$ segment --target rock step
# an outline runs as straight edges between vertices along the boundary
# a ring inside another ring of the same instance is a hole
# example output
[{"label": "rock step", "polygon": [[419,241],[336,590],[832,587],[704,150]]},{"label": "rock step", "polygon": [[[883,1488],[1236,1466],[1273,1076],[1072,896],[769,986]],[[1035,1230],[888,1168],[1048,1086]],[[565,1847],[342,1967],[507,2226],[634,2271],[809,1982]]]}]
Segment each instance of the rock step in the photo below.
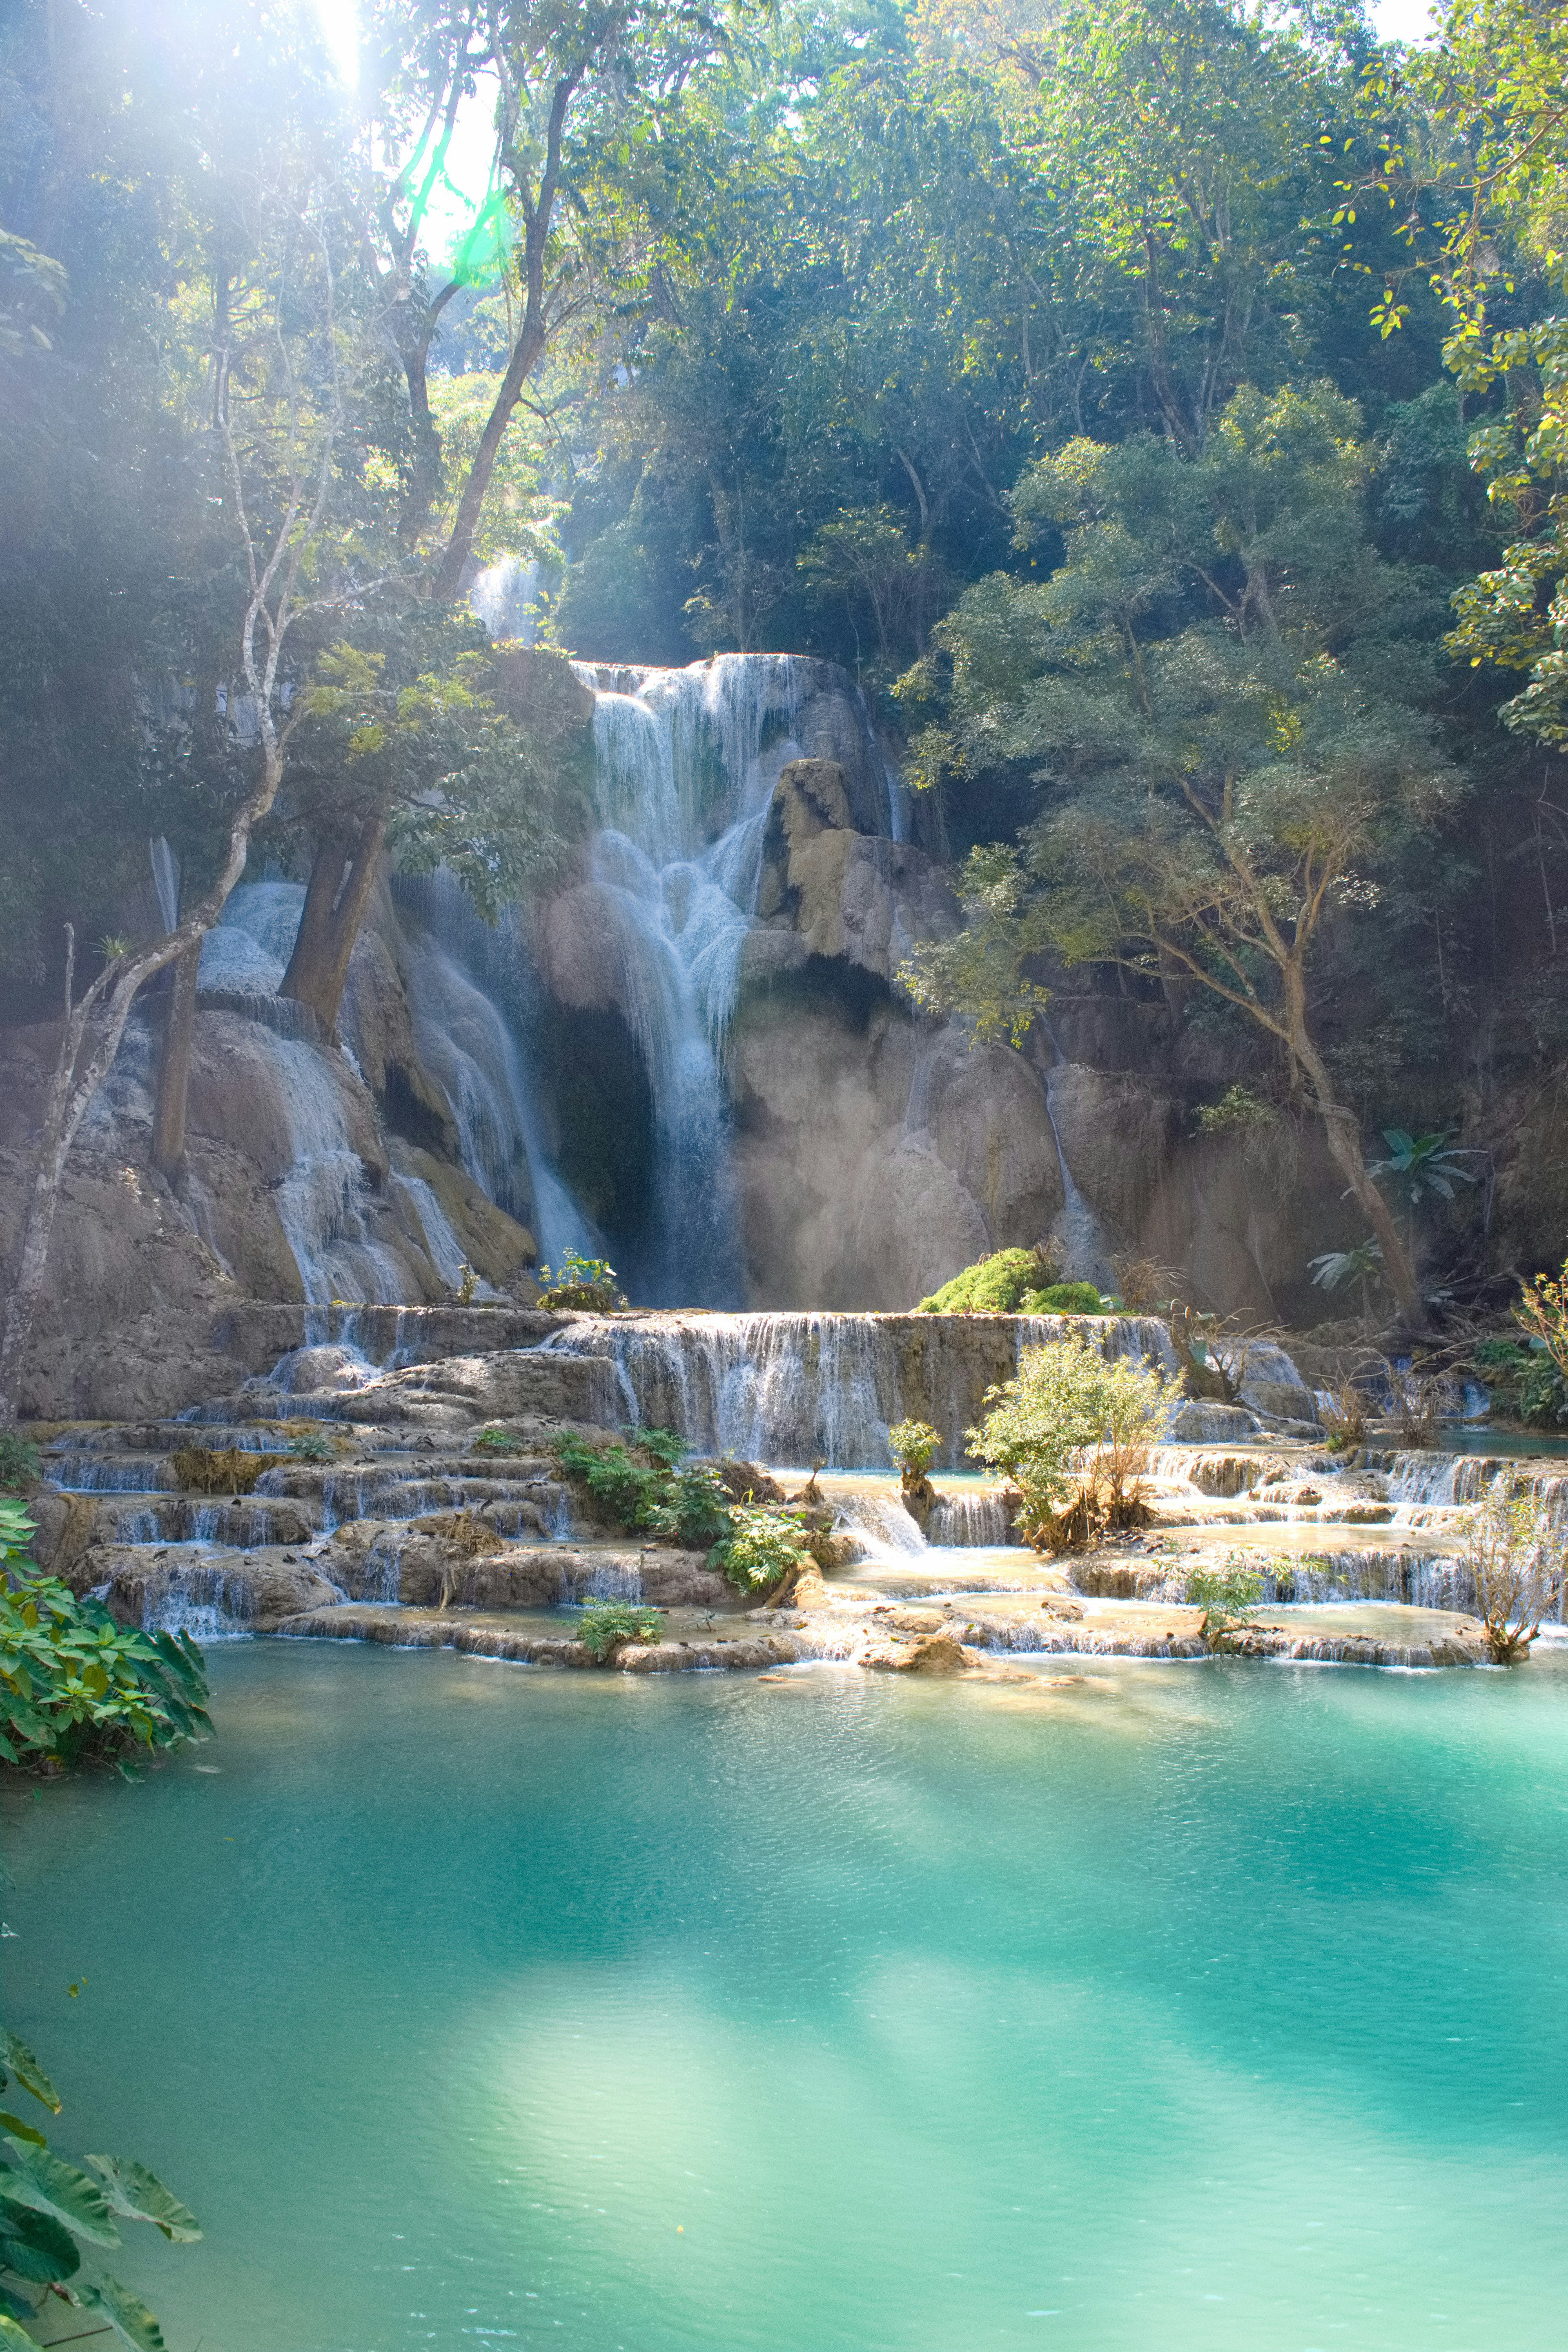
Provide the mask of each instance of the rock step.
[{"label": "rock step", "polygon": [[[470,1654],[567,1668],[585,1669],[601,1665],[580,1641],[431,1612],[357,1607],[351,1605],[309,1611],[282,1621],[275,1629],[285,1637],[351,1640],[416,1648],[447,1647]],[[616,1672],[641,1674],[704,1671],[756,1671],[795,1662],[799,1653],[789,1636],[749,1634],[623,1645],[605,1664]]]}]

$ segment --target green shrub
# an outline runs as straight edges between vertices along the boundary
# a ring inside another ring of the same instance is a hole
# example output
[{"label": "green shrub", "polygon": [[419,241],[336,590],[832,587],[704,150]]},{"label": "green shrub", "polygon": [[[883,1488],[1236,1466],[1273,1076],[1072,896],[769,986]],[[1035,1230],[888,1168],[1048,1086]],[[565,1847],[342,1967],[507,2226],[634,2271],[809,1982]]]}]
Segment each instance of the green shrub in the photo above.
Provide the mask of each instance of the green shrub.
[{"label": "green shrub", "polygon": [[584,1257],[575,1251],[568,1252],[560,1268],[554,1272],[547,1265],[540,1265],[536,1277],[541,1286],[540,1305],[550,1309],[607,1313],[627,1307],[626,1297],[618,1291],[616,1271],[603,1259]]},{"label": "green shrub", "polygon": [[1022,1351],[1017,1377],[987,1391],[985,1419],[968,1433],[970,1455],[1013,1476],[1024,1498],[1020,1522],[1026,1539],[1037,1549],[1057,1550],[1087,1541],[1099,1528],[1141,1524],[1147,1518],[1140,1486],[1151,1447],[1181,1391],[1153,1366],[1122,1358],[1109,1362],[1097,1349],[1071,1338]]},{"label": "green shrub", "polygon": [[315,1463],[330,1462],[338,1459],[342,1443],[321,1432],[311,1432],[298,1435],[289,1440],[288,1452],[294,1459]]},{"label": "green shrub", "polygon": [[0,1490],[23,1490],[38,1476],[38,1454],[37,1446],[20,1437],[15,1430],[0,1430]]},{"label": "green shrub", "polygon": [[1019,1298],[1018,1311],[1033,1315],[1067,1313],[1075,1314],[1100,1315],[1116,1312],[1116,1302],[1101,1295],[1094,1285],[1084,1282],[1061,1282],[1026,1292]]},{"label": "green shrub", "polygon": [[920,1302],[919,1313],[1016,1312],[1026,1292],[1037,1292],[1059,1281],[1059,1270],[1043,1251],[1015,1248],[1002,1250],[963,1270],[933,1294]]},{"label": "green shrub", "polygon": [[570,1434],[557,1441],[557,1457],[569,1474],[583,1479],[594,1497],[623,1528],[696,1547],[705,1547],[729,1532],[732,1520],[724,1486],[710,1465],[679,1465],[688,1449],[684,1441],[666,1430],[637,1430],[627,1442],[597,1448]]},{"label": "green shrub", "polygon": [[1202,1637],[1212,1648],[1226,1634],[1246,1622],[1260,1601],[1263,1589],[1263,1573],[1242,1556],[1233,1552],[1222,1562],[1194,1567],[1184,1580],[1187,1604],[1203,1608]]},{"label": "green shrub", "polygon": [[749,1597],[773,1589],[811,1562],[807,1537],[800,1512],[763,1506],[731,1505],[732,1531],[711,1549],[709,1564],[719,1569],[739,1592]]},{"label": "green shrub", "polygon": [[649,1523],[660,1532],[668,1534],[689,1548],[705,1548],[728,1534],[733,1524],[731,1508],[725,1489],[713,1469],[706,1465],[690,1465],[672,1474],[664,1499],[658,1505]]},{"label": "green shrub", "polygon": [[1543,1339],[1534,1338],[1522,1344],[1507,1338],[1484,1340],[1474,1349],[1471,1360],[1505,1415],[1534,1426],[1552,1428],[1568,1420],[1568,1380],[1553,1360]]},{"label": "green shrub", "polygon": [[[36,2321],[54,2286],[100,2325],[87,2331],[102,2337],[114,2333],[132,2352],[160,2352],[164,2341],[153,2313],[113,2278],[82,2279],[80,2241],[94,2251],[121,2244],[120,2221],[147,2221],[171,2242],[191,2242],[204,2234],[194,2217],[146,2168],[121,2158],[88,2155],[86,2171],[49,2151],[44,2132],[8,2112],[2,2116],[6,2135],[0,2158],[0,2344],[31,2347],[37,2340],[16,2323]],[[60,2097],[27,2046],[0,2025],[0,2092],[14,2082],[51,2114],[60,2113]]]},{"label": "green shrub", "polygon": [[[121,1628],[100,1603],[79,1600],[59,1580],[34,1575],[0,1593],[0,1761],[26,1768],[105,1762],[125,1775],[138,1753],[167,1750],[211,1726],[206,1711],[207,1687],[200,1652],[188,1636]],[[17,1507],[0,1503],[0,1549],[8,1567],[16,1560]],[[31,1522],[19,1522],[30,1536]]]},{"label": "green shrub", "polygon": [[525,1450],[525,1440],[499,1426],[489,1425],[479,1431],[471,1441],[470,1450],[475,1454],[506,1455]]},{"label": "green shrub", "polygon": [[578,1635],[597,1663],[602,1663],[623,1643],[656,1644],[662,1635],[663,1612],[638,1604],[599,1602],[584,1609]]},{"label": "green shrub", "polygon": [[922,1479],[942,1443],[939,1433],[931,1425],[920,1421],[906,1420],[889,1427],[888,1438],[889,1454],[907,1481]]}]

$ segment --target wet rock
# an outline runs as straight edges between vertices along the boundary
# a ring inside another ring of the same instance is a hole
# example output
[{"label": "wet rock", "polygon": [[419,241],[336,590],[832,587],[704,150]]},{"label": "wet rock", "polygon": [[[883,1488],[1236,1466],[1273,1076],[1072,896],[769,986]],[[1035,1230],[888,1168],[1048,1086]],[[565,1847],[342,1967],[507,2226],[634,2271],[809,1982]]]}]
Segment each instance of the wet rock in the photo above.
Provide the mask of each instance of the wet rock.
[{"label": "wet rock", "polygon": [[140,1549],[105,1548],[86,1556],[95,1586],[107,1583],[106,1605],[120,1622],[141,1627],[178,1621],[195,1612],[208,1612],[237,1631],[265,1633],[300,1612],[334,1606],[343,1600],[342,1589],[315,1564],[269,1552],[217,1552],[196,1560],[162,1561]]}]

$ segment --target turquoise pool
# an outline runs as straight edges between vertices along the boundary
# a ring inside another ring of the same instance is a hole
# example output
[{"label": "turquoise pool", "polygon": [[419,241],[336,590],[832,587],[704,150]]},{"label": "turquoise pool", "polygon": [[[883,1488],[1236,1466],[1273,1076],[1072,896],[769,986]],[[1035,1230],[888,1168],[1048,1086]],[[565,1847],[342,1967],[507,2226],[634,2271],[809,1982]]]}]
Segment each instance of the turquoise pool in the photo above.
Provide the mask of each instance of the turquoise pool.
[{"label": "turquoise pool", "polygon": [[1235,1664],[1183,1667],[1087,1662],[1092,1678],[1042,1696],[816,1670],[783,1679],[580,1677],[426,1653],[255,1643],[213,1654],[218,1740],[135,1788],[99,1780],[6,1794],[5,2011],[67,2094],[58,2144],[142,2156],[200,2211],[205,2242],[114,2259],[163,2316],[172,2352],[975,2352],[1020,2346],[1119,2352],[1557,2352],[1568,2289],[1568,1670],[1416,1676]]}]

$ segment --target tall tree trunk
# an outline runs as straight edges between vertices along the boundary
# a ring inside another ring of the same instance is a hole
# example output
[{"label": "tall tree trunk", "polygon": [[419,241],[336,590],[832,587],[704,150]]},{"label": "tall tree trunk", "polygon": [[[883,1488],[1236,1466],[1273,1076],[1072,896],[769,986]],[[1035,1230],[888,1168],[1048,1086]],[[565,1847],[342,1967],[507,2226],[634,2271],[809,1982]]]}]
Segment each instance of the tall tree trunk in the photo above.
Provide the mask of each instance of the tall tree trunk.
[{"label": "tall tree trunk", "polygon": [[171,1181],[176,1176],[184,1154],[190,1063],[194,1034],[201,946],[199,941],[182,954],[173,968],[173,984],[165,1024],[153,1126],[152,1154],[153,1164]]},{"label": "tall tree trunk", "polygon": [[1427,1329],[1429,1318],[1413,1264],[1405,1250],[1396,1218],[1367,1170],[1358,1121],[1350,1108],[1338,1100],[1325,1065],[1306,1026],[1304,986],[1298,972],[1294,988],[1288,974],[1287,1000],[1289,1008],[1292,1046],[1311,1084],[1315,1108],[1323,1121],[1329,1150],[1381,1246],[1384,1268],[1407,1327],[1415,1332]]},{"label": "tall tree trunk", "polygon": [[384,814],[378,809],[366,817],[353,845],[338,841],[321,847],[313,865],[294,948],[279,992],[304,1004],[315,1014],[324,1038],[331,1036],[335,1029],[352,955],[374,885],[385,832]]},{"label": "tall tree trunk", "polygon": [[567,112],[589,62],[584,58],[562,76],[554,87],[546,133],[544,161],[536,199],[518,185],[527,221],[521,276],[527,299],[523,321],[462,492],[452,532],[437,581],[436,595],[449,602],[458,594],[504,432],[521,396],[523,387],[544,352],[550,332],[544,272],[561,166],[561,146]]}]

